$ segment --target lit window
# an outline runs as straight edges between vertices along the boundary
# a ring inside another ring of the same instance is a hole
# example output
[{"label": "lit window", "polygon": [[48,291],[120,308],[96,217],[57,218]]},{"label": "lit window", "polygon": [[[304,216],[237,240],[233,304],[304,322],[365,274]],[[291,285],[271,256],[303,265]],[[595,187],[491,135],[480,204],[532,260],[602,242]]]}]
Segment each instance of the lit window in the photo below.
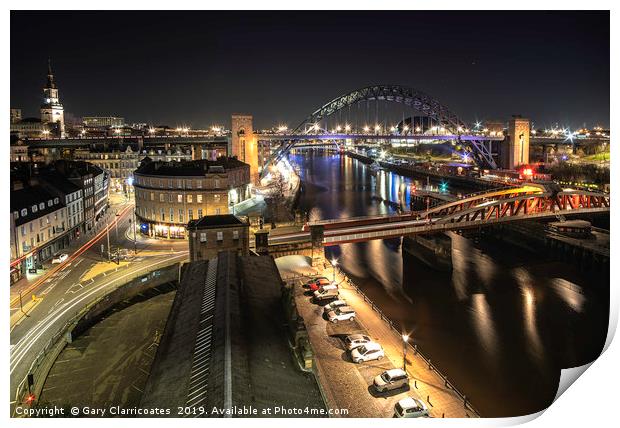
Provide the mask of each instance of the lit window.
[{"label": "lit window", "polygon": [[159,198],[160,202],[164,202],[164,196],[166,196],[162,193],[160,193]]},{"label": "lit window", "polygon": [[234,230],[233,233],[233,238],[234,240],[238,240],[239,238],[239,232],[238,230]]},{"label": "lit window", "polygon": [[182,203],[183,198],[182,194],[178,194],[177,197],[177,199],[178,203]]},{"label": "lit window", "polygon": [[203,214],[202,216],[203,211],[202,209],[198,209],[198,218],[202,218]]},{"label": "lit window", "polygon": [[207,240],[206,234],[205,232],[201,232],[200,235],[200,242],[206,242]]},{"label": "lit window", "polygon": [[188,194],[187,197],[187,203],[191,203],[193,202],[193,198],[191,194]]},{"label": "lit window", "polygon": [[203,195],[202,194],[198,194],[197,197],[197,203],[202,203],[203,197]]},{"label": "lit window", "polygon": [[223,241],[223,232],[219,232],[218,230],[217,235],[217,240],[219,241]]}]

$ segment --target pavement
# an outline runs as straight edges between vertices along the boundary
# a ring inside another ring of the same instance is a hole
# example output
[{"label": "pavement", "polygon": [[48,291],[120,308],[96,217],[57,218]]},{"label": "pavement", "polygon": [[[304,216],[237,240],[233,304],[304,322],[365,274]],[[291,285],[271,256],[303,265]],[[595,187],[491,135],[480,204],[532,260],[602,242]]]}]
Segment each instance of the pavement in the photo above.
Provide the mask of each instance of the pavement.
[{"label": "pavement", "polygon": [[[403,343],[401,335],[394,331],[378,312],[352,286],[347,284],[346,277],[342,272],[337,272],[336,281],[339,285],[340,296],[356,311],[356,320],[332,324],[324,319],[322,305],[311,303],[311,298],[302,287],[304,279],[293,279],[297,307],[304,320],[315,355],[316,374],[328,401],[328,407],[349,409],[348,417],[392,417],[395,403],[409,395],[423,400],[427,405],[432,417],[451,417],[455,418],[478,417],[475,413],[465,408],[463,401],[426,362],[420,355],[415,355],[413,348],[409,347],[407,355],[407,370],[410,377],[409,389],[397,390],[387,393],[378,394],[371,385],[374,377],[389,369],[403,366]],[[377,361],[359,364],[354,364],[345,350],[343,340],[348,334],[364,333],[382,345],[387,358]],[[333,271],[330,266],[325,269],[310,268],[306,261],[301,256],[293,256],[284,262],[277,258],[278,267],[284,279],[312,273],[332,278]]]}]

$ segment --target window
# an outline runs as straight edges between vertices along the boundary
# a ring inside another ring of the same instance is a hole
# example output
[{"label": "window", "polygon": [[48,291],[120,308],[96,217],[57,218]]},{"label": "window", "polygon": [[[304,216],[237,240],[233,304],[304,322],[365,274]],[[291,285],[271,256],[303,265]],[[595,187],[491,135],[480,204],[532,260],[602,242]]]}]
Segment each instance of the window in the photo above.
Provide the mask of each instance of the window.
[{"label": "window", "polygon": [[197,185],[195,186],[199,189],[203,188],[202,187],[202,180],[197,180],[196,183]]},{"label": "window", "polygon": [[164,197],[166,196],[162,193],[160,193],[159,198],[160,202],[164,202]]},{"label": "window", "polygon": [[180,188],[184,187],[183,186],[183,181],[182,179],[178,179],[177,183],[177,187]]},{"label": "window", "polygon": [[192,180],[187,180],[186,183],[188,189],[192,189]]},{"label": "window", "polygon": [[54,200],[54,204],[58,204],[59,202],[59,198],[55,198]]},{"label": "window", "polygon": [[233,240],[238,240],[239,238],[239,232],[238,230],[234,230],[233,233]]},{"label": "window", "polygon": [[215,194],[213,197],[215,203],[219,203],[220,201],[220,196],[219,194]]},{"label": "window", "polygon": [[13,213],[13,217],[14,219],[18,219],[19,218],[19,214],[18,211],[14,211]]},{"label": "window", "polygon": [[173,203],[173,196],[175,196],[171,193],[169,194],[168,195],[168,201],[169,203]]},{"label": "window", "polygon": [[218,179],[214,179],[214,186],[215,188],[219,188],[220,186],[220,180]]},{"label": "window", "polygon": [[48,200],[47,203],[48,207],[51,207],[53,205],[53,201],[52,200]]},{"label": "window", "polygon": [[197,197],[197,203],[202,203],[203,197],[203,195],[202,194],[198,194]]},{"label": "window", "polygon": [[178,203],[182,203],[183,199],[183,198],[182,194],[178,194],[177,197],[177,201]]},{"label": "window", "polygon": [[184,211],[181,209],[179,209],[179,220],[182,224],[184,221]]},{"label": "window", "polygon": [[22,226],[21,229],[21,235],[24,236],[25,236],[26,232],[26,230],[25,226]]},{"label": "window", "polygon": [[161,221],[165,221],[165,213],[163,208],[161,208],[160,211],[161,217]]},{"label": "window", "polygon": [[217,240],[219,241],[223,241],[223,232],[218,231],[217,234]]},{"label": "window", "polygon": [[154,201],[154,193],[152,192],[150,192],[150,200],[153,201]]},{"label": "window", "polygon": [[190,194],[188,194],[187,197],[187,203],[192,203],[193,201],[193,196]]},{"label": "window", "polygon": [[31,210],[32,210],[33,213],[35,213],[39,210],[38,209],[37,205],[33,205]]},{"label": "window", "polygon": [[188,209],[188,218],[189,220],[193,220],[193,211],[192,209]]},{"label": "window", "polygon": [[23,217],[27,216],[27,209],[25,208],[21,210],[21,216]]},{"label": "window", "polygon": [[174,220],[174,209],[172,208],[170,208],[170,222],[173,222]]},{"label": "window", "polygon": [[215,213],[216,211],[216,215],[219,215],[221,212],[220,208],[216,208]]},{"label": "window", "polygon": [[207,240],[206,234],[205,232],[201,232],[200,235],[200,242],[206,242]]},{"label": "window", "polygon": [[198,209],[198,218],[202,218],[203,214],[203,210],[202,209]]}]

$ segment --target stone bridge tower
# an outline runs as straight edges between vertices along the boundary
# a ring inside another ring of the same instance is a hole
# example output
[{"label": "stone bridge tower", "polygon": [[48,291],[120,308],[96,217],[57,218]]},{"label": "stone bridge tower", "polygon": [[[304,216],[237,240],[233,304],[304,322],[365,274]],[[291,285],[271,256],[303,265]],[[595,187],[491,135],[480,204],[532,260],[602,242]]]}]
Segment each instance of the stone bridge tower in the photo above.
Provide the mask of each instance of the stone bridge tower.
[{"label": "stone bridge tower", "polygon": [[250,179],[252,183],[257,183],[259,175],[258,166],[258,145],[257,138],[253,132],[253,119],[252,115],[236,114],[232,114],[232,132],[231,147],[230,151],[232,156],[237,156],[238,159],[250,165]]},{"label": "stone bridge tower", "polygon": [[502,164],[505,169],[514,169],[519,166],[529,164],[530,127],[530,123],[529,119],[523,118],[519,115],[515,115],[509,122],[507,138],[504,143],[504,149],[502,155]]}]

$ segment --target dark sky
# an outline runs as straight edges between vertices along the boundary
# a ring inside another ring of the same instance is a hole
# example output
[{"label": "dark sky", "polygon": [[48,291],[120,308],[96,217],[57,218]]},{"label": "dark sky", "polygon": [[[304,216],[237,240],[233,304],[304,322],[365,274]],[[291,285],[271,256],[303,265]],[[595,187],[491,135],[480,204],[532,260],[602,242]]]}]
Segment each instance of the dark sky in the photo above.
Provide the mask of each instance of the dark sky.
[{"label": "dark sky", "polygon": [[140,11],[134,12],[11,12],[11,107],[22,108],[25,116],[37,115],[45,78],[47,56],[51,57],[65,110],[75,116],[96,115],[119,115],[130,121],[199,127],[214,124],[228,124],[231,112],[253,113],[257,125],[266,127],[282,122],[294,127],[316,108],[343,93],[371,84],[386,83],[413,87],[433,96],[464,119],[507,119],[515,112],[531,118],[539,126],[558,125],[576,127],[583,125],[609,124],[609,12],[359,12],[355,11],[275,12],[159,12]]}]

